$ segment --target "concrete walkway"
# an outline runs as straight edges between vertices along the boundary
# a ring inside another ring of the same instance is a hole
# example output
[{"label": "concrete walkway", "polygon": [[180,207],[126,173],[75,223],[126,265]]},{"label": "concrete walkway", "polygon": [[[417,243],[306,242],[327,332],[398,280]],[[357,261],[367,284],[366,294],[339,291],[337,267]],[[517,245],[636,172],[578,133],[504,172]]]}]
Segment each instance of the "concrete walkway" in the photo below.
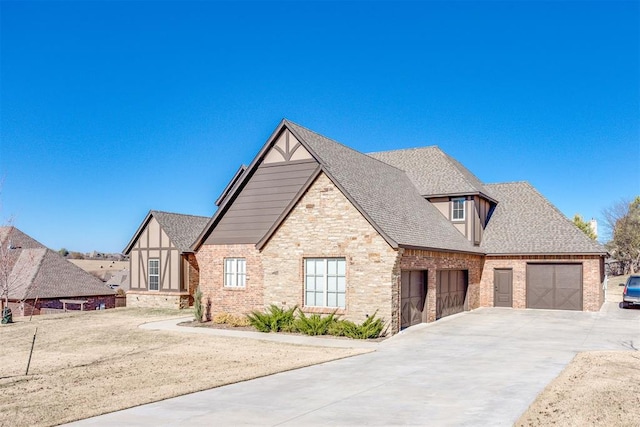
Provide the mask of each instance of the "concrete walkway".
[{"label": "concrete walkway", "polygon": [[640,348],[640,310],[623,310],[609,301],[599,313],[485,308],[453,316],[431,324],[418,325],[378,344],[375,352],[196,393],[77,422],[77,426],[166,426],[199,425],[234,426],[242,425],[289,426],[339,425],[343,426],[380,425],[474,426],[478,425],[511,426],[547,384],[557,376],[577,352],[588,350],[628,350]]}]

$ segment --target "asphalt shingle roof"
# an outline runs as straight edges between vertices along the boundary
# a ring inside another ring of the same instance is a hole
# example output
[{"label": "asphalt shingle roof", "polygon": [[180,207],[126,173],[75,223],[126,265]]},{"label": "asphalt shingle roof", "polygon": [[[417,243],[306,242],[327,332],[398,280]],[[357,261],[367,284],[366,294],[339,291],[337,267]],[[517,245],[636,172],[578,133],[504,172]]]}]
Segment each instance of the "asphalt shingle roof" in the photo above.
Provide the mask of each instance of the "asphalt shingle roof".
[{"label": "asphalt shingle roof", "polygon": [[210,218],[206,217],[181,214],[158,211],[151,211],[151,213],[156,219],[171,241],[181,252],[189,252],[191,244],[195,241],[206,225]]},{"label": "asphalt shingle roof", "polygon": [[296,137],[305,143],[317,157],[325,170],[337,183],[347,195],[380,230],[399,245],[406,246],[469,252],[481,252],[460,234],[453,226],[433,205],[423,198],[405,172],[395,167],[352,149],[303,127],[285,120],[286,126],[294,133]]},{"label": "asphalt shingle roof", "polygon": [[488,254],[566,254],[570,253],[591,254],[603,254],[607,251],[599,244],[589,238],[534,188],[527,181],[486,185],[499,201],[497,206],[492,214],[484,233],[481,248]]},{"label": "asphalt shingle roof", "polygon": [[2,262],[8,264],[9,298],[15,300],[38,298],[64,298],[83,297],[115,294],[100,279],[86,272],[64,258],[56,252],[52,251],[14,227],[0,227],[0,242],[2,246]]},{"label": "asphalt shingle roof", "polygon": [[426,197],[444,195],[483,194],[492,198],[490,192],[476,176],[456,160],[449,156],[436,146],[370,153],[367,155],[405,171],[420,194]]}]

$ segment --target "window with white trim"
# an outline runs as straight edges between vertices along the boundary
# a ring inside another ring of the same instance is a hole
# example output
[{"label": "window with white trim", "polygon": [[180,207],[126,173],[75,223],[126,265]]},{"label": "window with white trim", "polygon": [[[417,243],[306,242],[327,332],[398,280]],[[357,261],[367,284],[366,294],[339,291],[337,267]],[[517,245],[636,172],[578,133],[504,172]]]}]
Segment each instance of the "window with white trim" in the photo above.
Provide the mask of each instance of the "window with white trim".
[{"label": "window with white trim", "polygon": [[148,290],[159,291],[159,274],[160,270],[159,265],[159,259],[148,259]]},{"label": "window with white trim", "polygon": [[346,262],[345,258],[307,258],[305,261],[305,306],[310,307],[320,307],[345,308],[346,274]]},{"label": "window with white trim", "polygon": [[240,288],[244,288],[246,281],[246,258],[225,258],[224,263],[224,287]]},{"label": "window with white trim", "polygon": [[456,198],[452,200],[452,220],[456,221],[460,221],[465,220],[465,198]]}]

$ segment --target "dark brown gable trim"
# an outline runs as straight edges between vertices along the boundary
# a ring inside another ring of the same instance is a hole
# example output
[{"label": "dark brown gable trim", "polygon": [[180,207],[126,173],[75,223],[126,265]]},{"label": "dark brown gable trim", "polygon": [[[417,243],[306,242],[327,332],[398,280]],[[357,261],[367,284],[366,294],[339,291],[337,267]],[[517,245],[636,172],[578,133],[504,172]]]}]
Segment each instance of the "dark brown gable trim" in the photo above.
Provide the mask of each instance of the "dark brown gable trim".
[{"label": "dark brown gable trim", "polygon": [[322,167],[318,165],[309,178],[287,206],[283,212],[269,229],[265,235],[256,243],[256,247],[259,251],[266,245],[275,232],[291,211],[317,178],[322,171]]},{"label": "dark brown gable trim", "polygon": [[[277,139],[286,127],[286,120],[283,119],[279,124],[263,146],[259,152],[245,171],[239,178],[227,195],[222,201],[219,207],[191,247],[194,252],[199,250],[211,233],[214,228],[228,209],[253,174],[264,157]],[[311,150],[308,151],[318,162],[317,158]],[[296,135],[299,141],[301,139]]]}]

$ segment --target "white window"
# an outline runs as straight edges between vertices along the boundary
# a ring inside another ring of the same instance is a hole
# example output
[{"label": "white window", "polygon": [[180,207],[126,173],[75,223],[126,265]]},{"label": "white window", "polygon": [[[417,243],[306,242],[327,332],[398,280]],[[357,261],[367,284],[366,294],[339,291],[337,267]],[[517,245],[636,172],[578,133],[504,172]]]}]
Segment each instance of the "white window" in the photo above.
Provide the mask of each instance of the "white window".
[{"label": "white window", "polygon": [[225,258],[224,263],[224,287],[245,287],[246,277],[246,260],[243,258]]},{"label": "white window", "polygon": [[148,289],[151,290],[155,290],[155,291],[159,290],[159,270],[160,272],[159,263],[159,259],[148,259]]},{"label": "white window", "polygon": [[457,199],[452,199],[452,220],[456,220],[460,221],[465,219],[465,199],[463,198],[455,198]]},{"label": "white window", "polygon": [[309,258],[305,260],[305,306],[314,307],[326,307],[345,308],[346,272],[346,260],[343,258]]}]

